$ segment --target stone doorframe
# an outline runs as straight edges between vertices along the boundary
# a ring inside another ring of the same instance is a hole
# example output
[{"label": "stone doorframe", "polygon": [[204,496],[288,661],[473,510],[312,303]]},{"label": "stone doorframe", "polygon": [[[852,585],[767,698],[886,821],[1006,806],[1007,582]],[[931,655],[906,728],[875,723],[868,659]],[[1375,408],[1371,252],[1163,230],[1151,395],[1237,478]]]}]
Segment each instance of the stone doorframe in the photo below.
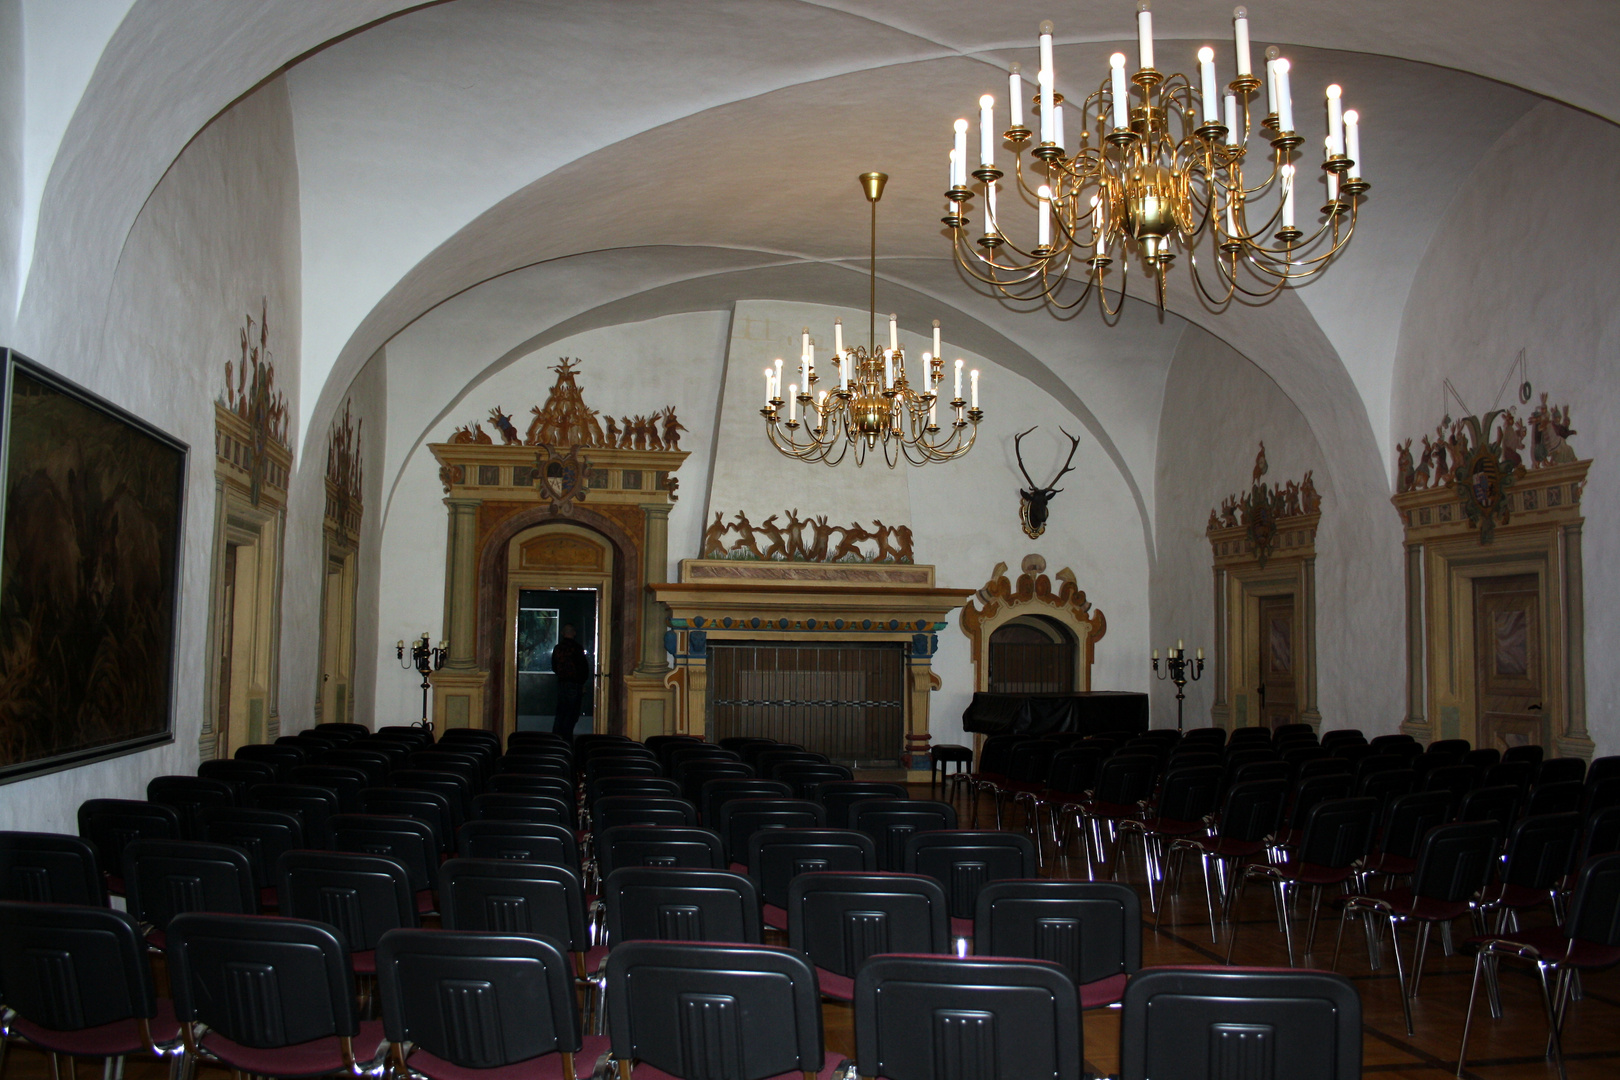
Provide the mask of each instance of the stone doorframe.
[{"label": "stone doorframe", "polygon": [[1267,549],[1256,549],[1251,526],[1212,526],[1206,531],[1213,551],[1214,625],[1212,668],[1215,681],[1211,723],[1229,729],[1263,723],[1252,679],[1262,643],[1259,622],[1260,600],[1267,596],[1294,595],[1294,665],[1300,721],[1321,731],[1322,719],[1317,700],[1315,573],[1315,539],[1321,516],[1319,512],[1278,517]]},{"label": "stone doorframe", "polygon": [[1595,748],[1586,726],[1584,659],[1584,592],[1581,547],[1583,520],[1580,503],[1590,459],[1527,471],[1501,498],[1512,518],[1496,524],[1489,543],[1482,543],[1454,486],[1413,489],[1391,497],[1405,529],[1406,574],[1407,714],[1401,729],[1421,741],[1451,737],[1474,738],[1477,710],[1474,670],[1474,579],[1532,573],[1539,584],[1546,727],[1558,755],[1590,758]]}]

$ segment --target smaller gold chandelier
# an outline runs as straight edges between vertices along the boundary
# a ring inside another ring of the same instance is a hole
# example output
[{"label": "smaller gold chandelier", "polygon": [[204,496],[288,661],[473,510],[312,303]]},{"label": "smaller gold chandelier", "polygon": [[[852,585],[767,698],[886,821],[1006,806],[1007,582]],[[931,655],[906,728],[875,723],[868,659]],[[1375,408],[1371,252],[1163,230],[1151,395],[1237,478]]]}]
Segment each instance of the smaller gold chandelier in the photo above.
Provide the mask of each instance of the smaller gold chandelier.
[{"label": "smaller gold chandelier", "polygon": [[[832,362],[837,366],[836,387],[819,390],[814,351],[808,328],[803,331],[799,382],[789,384],[783,397],[783,360],[765,370],[765,404],[761,411],[770,443],[786,456],[835,467],[853,450],[857,467],[880,448],[885,462],[892,469],[901,459],[915,465],[953,460],[966,454],[973,445],[983,413],[978,404],[979,370],[969,372],[969,398],[963,399],[963,359],[955,360],[951,400],[941,402],[944,374],[939,320],[933,321],[933,350],[922,355],[920,388],[912,384],[907,373],[906,356],[898,341],[897,316],[890,314],[889,348],[879,351],[875,344],[875,282],[876,206],[889,176],[871,171],[858,177],[872,209],[870,264],[871,294],[868,348],[844,346],[841,319],[835,320]],[[941,403],[947,409],[944,426],[938,421]]]}]

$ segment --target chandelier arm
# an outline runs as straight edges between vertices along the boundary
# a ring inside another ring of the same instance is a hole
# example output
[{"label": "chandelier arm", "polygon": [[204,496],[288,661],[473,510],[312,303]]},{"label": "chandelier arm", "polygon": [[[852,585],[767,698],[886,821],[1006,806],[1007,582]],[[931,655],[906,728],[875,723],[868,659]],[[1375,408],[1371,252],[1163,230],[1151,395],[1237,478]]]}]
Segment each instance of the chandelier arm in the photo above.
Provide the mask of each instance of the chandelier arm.
[{"label": "chandelier arm", "polygon": [[1191,266],[1191,275],[1196,289],[1201,296],[1218,310],[1224,310],[1232,301],[1235,290],[1235,279],[1227,281],[1226,295],[1219,300],[1208,290],[1203,282],[1196,251],[1189,250],[1189,262]]},{"label": "chandelier arm", "polygon": [[[982,283],[1000,288],[1021,285],[1037,276],[1040,268],[1026,268],[1002,266],[972,250],[963,242],[959,242],[955,247],[958,263],[966,273]],[[970,265],[963,255],[971,256],[974,261],[998,270],[1005,270],[1018,276],[1017,280],[1005,280],[992,276],[986,276]]]}]

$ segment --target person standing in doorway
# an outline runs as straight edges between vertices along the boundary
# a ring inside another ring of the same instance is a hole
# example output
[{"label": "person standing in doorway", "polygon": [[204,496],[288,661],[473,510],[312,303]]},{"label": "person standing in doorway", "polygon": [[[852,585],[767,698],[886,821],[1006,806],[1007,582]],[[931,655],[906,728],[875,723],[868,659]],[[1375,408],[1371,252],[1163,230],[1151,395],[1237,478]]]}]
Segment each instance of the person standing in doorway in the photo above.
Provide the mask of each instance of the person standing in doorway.
[{"label": "person standing in doorway", "polygon": [[559,640],[551,655],[552,670],[558,681],[554,731],[571,740],[574,728],[580,716],[585,686],[590,676],[590,667],[585,649],[577,639],[575,627],[571,624],[562,626]]}]

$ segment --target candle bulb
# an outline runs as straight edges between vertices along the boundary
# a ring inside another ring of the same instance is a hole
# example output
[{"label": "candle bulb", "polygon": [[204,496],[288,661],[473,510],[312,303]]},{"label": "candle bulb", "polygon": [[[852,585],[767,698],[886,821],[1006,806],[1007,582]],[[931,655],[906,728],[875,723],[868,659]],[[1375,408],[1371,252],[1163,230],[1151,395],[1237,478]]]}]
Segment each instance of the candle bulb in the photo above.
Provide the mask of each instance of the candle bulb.
[{"label": "candle bulb", "polygon": [[1285,58],[1279,58],[1275,64],[1278,125],[1279,132],[1292,132],[1294,128],[1289,74],[1291,65]]},{"label": "candle bulb", "polygon": [[789,423],[794,422],[797,418],[797,396],[798,388],[797,384],[790,384],[788,396],[789,414]]},{"label": "candle bulb", "polygon": [[1282,176],[1283,182],[1282,226],[1285,230],[1294,228],[1295,220],[1294,185],[1293,181],[1295,169],[1292,164],[1282,166],[1280,171]]},{"label": "candle bulb", "polygon": [[993,109],[994,100],[992,95],[986,94],[979,98],[980,114],[980,160],[983,168],[989,169],[994,167],[994,144],[995,143]]},{"label": "candle bulb", "polygon": [[1156,648],[1152,650],[1152,660],[1156,663],[1159,658],[1159,650]]},{"label": "candle bulb", "polygon": [[1241,143],[1239,128],[1239,112],[1237,99],[1235,94],[1229,91],[1224,95],[1225,115],[1225,123],[1228,129],[1225,142],[1230,146],[1237,146]]},{"label": "candle bulb", "polygon": [[937,397],[929,405],[929,427],[937,427]]},{"label": "candle bulb", "polygon": [[1009,82],[1009,93],[1010,127],[1017,128],[1023,126],[1020,68],[1018,62],[1010,65]]},{"label": "candle bulb", "polygon": [[847,391],[848,387],[849,369],[849,356],[841,353],[839,365],[840,391]]},{"label": "candle bulb", "polygon": [[1331,84],[1326,89],[1328,116],[1328,145],[1330,155],[1344,155],[1344,129],[1342,112],[1341,87],[1336,84]]},{"label": "candle bulb", "polygon": [[1094,195],[1091,200],[1092,212],[1092,222],[1095,240],[1095,257],[1100,259],[1106,257],[1106,234],[1103,208],[1100,195]]},{"label": "candle bulb", "polygon": [[897,333],[897,314],[891,313],[889,317],[889,349],[897,351],[899,348]]},{"label": "candle bulb", "polygon": [[954,124],[955,138],[954,157],[957,173],[956,187],[966,187],[967,135],[969,125],[967,119],[957,119]]},{"label": "candle bulb", "polygon": [[960,357],[955,361],[954,370],[955,374],[954,379],[954,399],[960,400],[962,396],[962,373],[964,362]]},{"label": "candle bulb", "polygon": [[[1336,201],[1338,195],[1338,173],[1331,170],[1326,170],[1326,176],[1329,202]],[[1326,157],[1330,157],[1333,153],[1331,136],[1324,140],[1325,146],[1324,153]]]},{"label": "candle bulb", "polygon": [[1200,64],[1202,107],[1204,122],[1213,124],[1219,121],[1218,110],[1220,104],[1214,60],[1214,49],[1205,45],[1197,51]]},{"label": "candle bulb", "polygon": [[1152,32],[1152,15],[1149,0],[1140,0],[1137,6],[1140,69],[1153,69],[1154,63]]},{"label": "candle bulb", "polygon": [[1040,23],[1038,30],[1039,34],[1039,46],[1040,68],[1037,78],[1055,80],[1055,74],[1053,52],[1053,36],[1055,29],[1054,22],[1047,20]]},{"label": "candle bulb", "polygon": [[1202,661],[1204,657],[1203,656],[1203,650],[1201,647],[1196,650],[1195,656],[1197,660]]},{"label": "candle bulb", "polygon": [[956,151],[953,147],[948,154],[948,178],[947,191],[954,189],[958,186],[957,179],[957,160]]},{"label": "candle bulb", "polygon": [[1054,94],[1053,115],[1053,143],[1061,148],[1065,144],[1064,117],[1062,103],[1056,102]]},{"label": "candle bulb", "polygon": [[971,409],[978,409],[978,397],[979,377],[980,373],[978,369],[973,369],[971,372],[970,384],[971,390]]},{"label": "candle bulb", "polygon": [[1361,164],[1361,153],[1359,139],[1359,113],[1354,109],[1345,111],[1343,117],[1345,128],[1345,153],[1351,161],[1350,176],[1359,178],[1365,174]]},{"label": "candle bulb", "polygon": [[1184,652],[1184,640],[1178,638],[1177,644],[1176,648],[1178,655]]},{"label": "candle bulb", "polygon": [[1235,197],[1229,193],[1226,204],[1226,233],[1228,237],[1236,239],[1239,236],[1235,221]]},{"label": "candle bulb", "polygon": [[404,650],[405,643],[403,639],[400,639],[397,643],[396,647],[400,650]]},{"label": "candle bulb", "polygon": [[1268,50],[1266,66],[1267,110],[1269,114],[1273,115],[1277,114],[1276,93],[1276,58],[1269,55],[1270,50]]},{"label": "candle bulb", "polygon": [[924,392],[928,392],[932,390],[931,379],[931,365],[932,353],[925,351],[922,357],[923,385]]},{"label": "candle bulb", "polygon": [[1038,242],[1040,247],[1046,248],[1051,246],[1051,188],[1046,185],[1040,185],[1038,189],[1039,209]]},{"label": "candle bulb", "polygon": [[835,355],[841,357],[843,353],[842,321],[841,318],[835,318],[834,331],[834,351]]},{"label": "candle bulb", "polygon": [[783,359],[777,357],[774,362],[774,388],[776,396],[780,395],[782,384]]},{"label": "candle bulb", "polygon": [[894,377],[893,358],[894,354],[892,349],[886,349],[884,352],[884,387],[886,390],[892,388]]},{"label": "candle bulb", "polygon": [[1126,56],[1117,52],[1110,56],[1112,88],[1112,98],[1111,109],[1112,125],[1116,130],[1128,127],[1128,95],[1125,71]]},{"label": "candle bulb", "polygon": [[937,358],[942,356],[941,341],[941,326],[940,321],[936,319],[932,323],[933,335],[933,356]]},{"label": "candle bulb", "polygon": [[1251,53],[1247,12],[1245,7],[1239,6],[1234,9],[1234,27],[1237,73],[1240,77],[1251,75]]},{"label": "candle bulb", "polygon": [[765,402],[768,407],[773,399],[772,388],[772,370],[768,367],[764,371],[765,379]]}]

